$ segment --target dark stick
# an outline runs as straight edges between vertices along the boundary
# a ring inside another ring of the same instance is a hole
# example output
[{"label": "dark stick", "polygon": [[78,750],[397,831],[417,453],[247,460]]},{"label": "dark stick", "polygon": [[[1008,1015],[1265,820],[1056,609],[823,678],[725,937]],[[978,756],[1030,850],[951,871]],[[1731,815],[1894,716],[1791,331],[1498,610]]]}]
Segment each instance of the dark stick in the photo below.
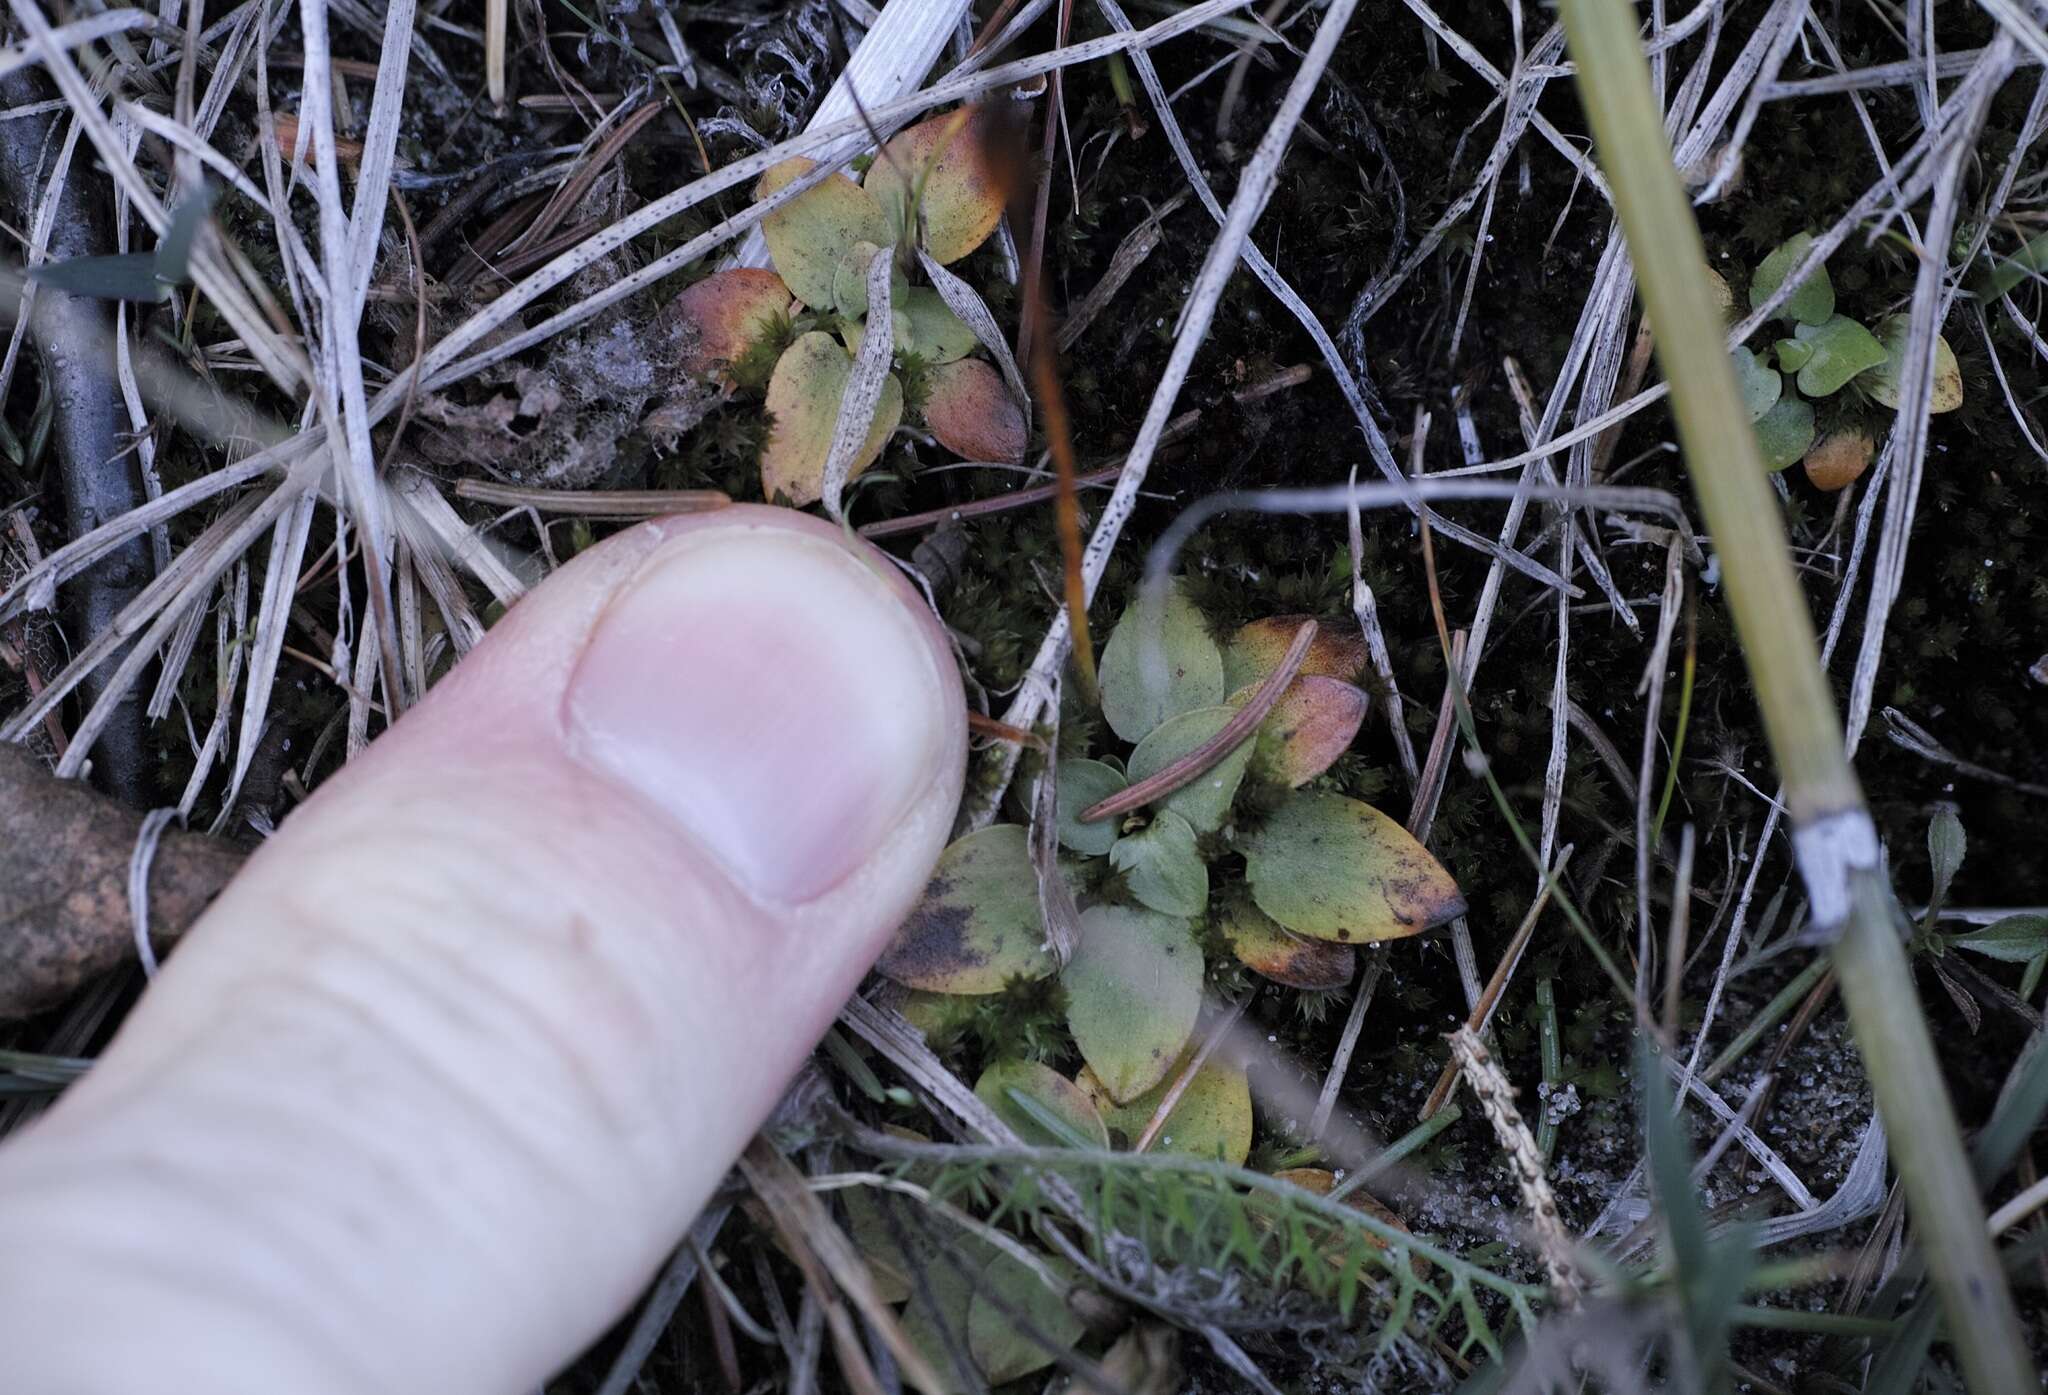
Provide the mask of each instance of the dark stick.
[{"label": "dark stick", "polygon": [[[124,438],[129,426],[116,384],[112,303],[64,293],[43,285],[35,297],[33,336],[46,386],[54,398],[53,443],[68,534],[73,540],[143,503],[134,455]],[[104,631],[150,579],[153,569],[148,538],[140,534],[71,580],[65,588],[66,618],[78,646]],[[57,113],[0,122],[0,183],[16,226],[29,226],[56,149]],[[140,694],[131,689],[98,739],[92,769],[94,783],[136,808],[149,803],[144,717]],[[81,141],[61,194],[47,251],[52,260],[112,252],[112,240],[87,147]],[[35,70],[24,70],[0,79],[0,106],[15,107],[46,99],[51,95]],[[85,702],[98,701],[117,665],[118,651],[82,684]]]}]

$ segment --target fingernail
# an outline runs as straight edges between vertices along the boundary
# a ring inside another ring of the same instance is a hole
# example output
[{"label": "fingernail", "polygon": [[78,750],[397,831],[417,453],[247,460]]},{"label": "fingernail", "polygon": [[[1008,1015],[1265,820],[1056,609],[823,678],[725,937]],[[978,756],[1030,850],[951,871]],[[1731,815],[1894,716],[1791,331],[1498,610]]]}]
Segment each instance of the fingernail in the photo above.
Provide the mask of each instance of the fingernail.
[{"label": "fingernail", "polygon": [[581,760],[666,813],[757,901],[801,905],[840,883],[877,850],[935,777],[949,725],[941,704],[948,689],[920,618],[875,570],[837,541],[780,524],[736,523],[692,528],[667,541],[604,610],[569,685],[565,712],[571,751]]}]

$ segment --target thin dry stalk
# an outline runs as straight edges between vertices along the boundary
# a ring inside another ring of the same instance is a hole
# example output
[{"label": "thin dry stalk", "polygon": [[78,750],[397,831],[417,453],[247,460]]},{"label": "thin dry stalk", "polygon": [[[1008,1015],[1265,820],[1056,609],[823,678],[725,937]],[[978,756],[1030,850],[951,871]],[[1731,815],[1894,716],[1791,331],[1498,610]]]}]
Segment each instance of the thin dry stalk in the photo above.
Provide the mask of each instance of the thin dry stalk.
[{"label": "thin dry stalk", "polygon": [[1449,1035],[1453,1056],[1493,1128],[1523,1196],[1556,1303],[1567,1312],[1577,1309],[1587,1284],[1577,1266],[1574,1243],[1559,1214],[1540,1151],[1514,1103],[1514,1090],[1474,1030],[1466,1026]]},{"label": "thin dry stalk", "polygon": [[[1522,959],[1542,914],[1570,859],[1572,847],[1567,845],[1545,877],[1540,890],[1504,951],[1490,979],[1472,1007],[1465,1029],[1478,1034],[1484,1034],[1512,976]],[[1459,1063],[1455,1055],[1443,1071],[1418,1115],[1419,1121],[1426,1122],[1443,1107],[1455,1086]]]}]

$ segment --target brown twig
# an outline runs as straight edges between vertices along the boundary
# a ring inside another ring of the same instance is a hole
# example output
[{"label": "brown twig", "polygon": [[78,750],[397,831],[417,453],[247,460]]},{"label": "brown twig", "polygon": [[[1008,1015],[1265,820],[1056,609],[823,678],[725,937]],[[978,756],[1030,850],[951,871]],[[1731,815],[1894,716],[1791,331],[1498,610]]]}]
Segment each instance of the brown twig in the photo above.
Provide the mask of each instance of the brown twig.
[{"label": "brown twig", "polygon": [[708,511],[728,506],[730,497],[718,490],[577,491],[520,487],[467,478],[457,481],[452,492],[458,497],[501,507],[534,508],[558,514],[616,520],[631,520]]},{"label": "brown twig", "polygon": [[1248,702],[1213,737],[1145,779],[1087,808],[1079,816],[1081,823],[1096,822],[1142,807],[1192,782],[1221,761],[1255,732],[1297,674],[1317,631],[1315,620],[1302,623],[1279,666],[1267,677]]},{"label": "brown twig", "polygon": [[[24,747],[0,743],[0,1021],[22,1018],[57,1003],[93,978],[129,960],[135,953],[134,916],[128,893],[130,863],[143,822],[140,815],[77,782],[57,779]],[[242,863],[243,852],[226,843],[195,834],[171,831],[162,836],[148,870],[148,922],[153,943],[162,951],[184,932]]]}]

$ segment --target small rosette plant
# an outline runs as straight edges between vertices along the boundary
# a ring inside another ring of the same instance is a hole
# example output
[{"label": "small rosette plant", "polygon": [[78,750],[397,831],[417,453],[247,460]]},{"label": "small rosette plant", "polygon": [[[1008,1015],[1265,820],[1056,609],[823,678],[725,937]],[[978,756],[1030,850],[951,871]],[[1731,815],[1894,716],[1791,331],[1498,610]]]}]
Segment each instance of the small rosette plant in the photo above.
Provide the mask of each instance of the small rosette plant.
[{"label": "small rosette plant", "polygon": [[[933,437],[964,459],[1014,462],[1022,459],[1029,429],[1015,387],[986,360],[972,356],[981,342],[975,330],[947,303],[980,305],[969,287],[942,269],[980,247],[999,223],[1004,205],[980,108],[967,107],[908,128],[883,145],[859,183],[836,171],[767,215],[760,225],[774,268],[718,271],[684,290],[671,307],[685,337],[684,371],[732,386],[735,366],[780,347],[764,395],[770,424],[761,458],[763,496],[803,507],[826,495],[828,468],[849,387],[855,380],[863,345],[886,300],[889,352],[864,439],[845,442],[844,480],[855,478],[877,458],[911,405]],[[767,170],[754,190],[765,200],[815,170],[813,161],[794,157]],[[906,405],[905,379],[916,383],[917,402]],[[911,282],[913,273],[947,286]],[[993,327],[984,307],[976,317]]]},{"label": "small rosette plant", "polygon": [[[1738,381],[1766,463],[1775,471],[1802,461],[1809,480],[1823,491],[1839,491],[1860,476],[1871,463],[1882,424],[1873,406],[1896,410],[1910,321],[1903,315],[1890,316],[1873,330],[1837,310],[1834,287],[1823,264],[1801,283],[1776,313],[1785,333],[1760,352],[1741,346],[1733,354]],[[1776,293],[1815,239],[1803,231],[1772,252],[1755,268],[1750,287],[1751,305],[1759,306]],[[1946,340],[1936,335],[1932,412],[1954,411],[1964,399],[1958,362]],[[1853,399],[1823,433],[1814,405],[1847,389]]]},{"label": "small rosette plant", "polygon": [[[1366,712],[1363,645],[1334,628],[1299,616],[1252,621],[1219,645],[1196,607],[1176,584],[1153,621],[1135,604],[1122,618],[1101,654],[1102,713],[1123,749],[1060,760],[1056,766],[1057,877],[1076,914],[1065,934],[1049,933],[1029,828],[1012,823],[972,831],[945,850],[922,899],[877,967],[913,990],[912,1019],[945,1020],[951,995],[994,995],[1017,981],[1058,977],[1074,1047],[1086,1065],[1057,1108],[1081,1136],[1139,1138],[1187,1061],[1203,1006],[1204,938],[1265,977],[1299,989],[1332,989],[1352,979],[1356,945],[1417,934],[1463,913],[1464,901],[1450,874],[1395,820],[1316,781],[1350,747]],[[1251,1142],[1250,1104],[1243,1074],[1218,1058],[1194,1075],[1178,1106],[1152,1128],[1151,1147],[1243,1163]]]}]

